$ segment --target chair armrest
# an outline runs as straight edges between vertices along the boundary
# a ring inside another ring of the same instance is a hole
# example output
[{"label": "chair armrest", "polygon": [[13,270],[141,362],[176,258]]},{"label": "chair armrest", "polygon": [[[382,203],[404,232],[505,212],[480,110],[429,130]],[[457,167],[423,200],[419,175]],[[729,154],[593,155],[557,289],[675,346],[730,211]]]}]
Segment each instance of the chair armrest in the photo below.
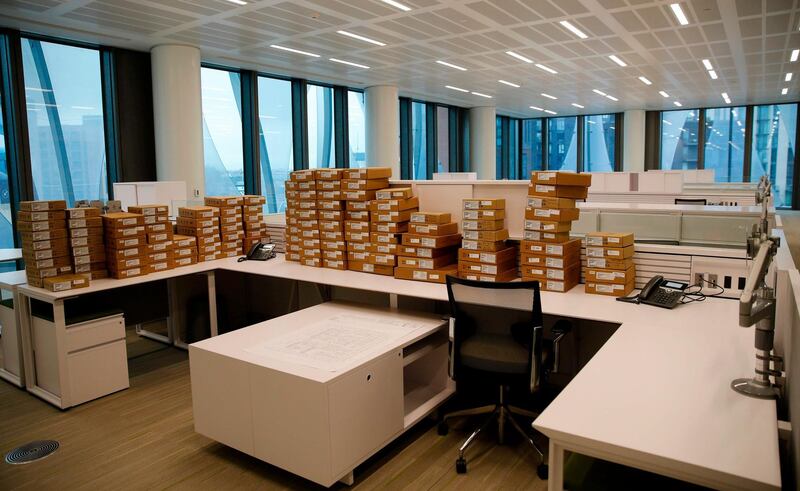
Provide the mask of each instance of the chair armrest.
[{"label": "chair armrest", "polygon": [[530,385],[530,392],[532,393],[539,389],[542,367],[542,350],[543,326],[534,326],[532,336],[531,362]]},{"label": "chair armrest", "polygon": [[449,316],[448,339],[448,374],[451,379],[455,380],[454,366],[455,352],[455,318]]},{"label": "chair armrest", "polygon": [[564,336],[572,331],[572,325],[569,321],[563,320],[559,320],[553,325],[552,332],[554,336],[552,341],[553,345],[553,367],[550,373],[559,373],[560,351],[560,342]]}]

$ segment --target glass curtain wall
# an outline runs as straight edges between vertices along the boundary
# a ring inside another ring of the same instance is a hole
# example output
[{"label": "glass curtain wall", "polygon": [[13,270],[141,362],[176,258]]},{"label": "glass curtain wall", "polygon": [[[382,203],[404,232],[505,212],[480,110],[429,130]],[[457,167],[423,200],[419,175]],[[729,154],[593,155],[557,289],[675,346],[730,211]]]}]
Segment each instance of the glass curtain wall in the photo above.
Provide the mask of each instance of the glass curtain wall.
[{"label": "glass curtain wall", "polygon": [[349,168],[362,168],[366,167],[366,156],[365,149],[366,145],[365,122],[365,98],[363,92],[353,91],[348,91],[348,124],[349,146]]},{"label": "glass curtain wall", "polygon": [[413,179],[422,180],[427,179],[427,142],[426,138],[427,134],[426,121],[426,104],[424,103],[413,101],[411,105],[412,126],[411,130],[412,146],[412,161]]},{"label": "glass curtain wall", "polygon": [[289,174],[294,168],[292,114],[292,90],[291,81],[260,76],[258,76],[258,126],[260,160],[259,164],[261,191],[266,198],[265,213],[284,212],[286,207],[285,190],[284,182],[289,179]]},{"label": "glass curtain wall", "polygon": [[577,171],[577,154],[578,150],[577,139],[577,117],[561,117],[548,119],[548,170]]},{"label": "glass curtain wall", "polygon": [[542,143],[542,119],[524,119],[522,123],[521,140],[522,138],[521,151],[521,174],[519,178],[524,180],[530,178],[531,171],[538,170],[543,170],[542,161]]},{"label": "glass curtain wall", "polygon": [[334,109],[334,97],[332,88],[308,84],[307,89],[308,150],[309,156],[309,168],[335,168],[335,132]]},{"label": "glass curtain wall", "polygon": [[768,175],[772,182],[775,205],[779,207],[791,207],[793,195],[793,179],[796,148],[796,129],[798,104],[782,104],[780,105],[771,105],[755,106],[753,110],[753,134],[750,178],[751,182],[757,182],[762,175]]},{"label": "glass curtain wall", "polygon": [[[11,210],[10,175],[6,153],[5,138],[3,96],[2,89],[4,89],[0,83],[0,248],[14,248],[12,208]],[[0,270],[3,270],[1,264]]]},{"label": "glass curtain wall", "polygon": [[588,172],[614,172],[616,132],[615,123],[616,118],[615,114],[604,114],[602,115],[592,115],[584,117],[584,169]]},{"label": "glass curtain wall", "polygon": [[436,172],[442,173],[450,171],[450,160],[449,149],[450,136],[449,119],[449,108],[442,106],[437,106],[436,110],[437,118],[437,161]]},{"label": "glass curtain wall", "polygon": [[703,165],[705,169],[714,169],[716,182],[741,182],[744,174],[744,170],[746,110],[743,106],[736,108],[724,108],[706,109],[704,117],[705,122],[704,141],[703,149],[704,153]]},{"label": "glass curtain wall", "polygon": [[220,196],[244,194],[244,165],[241,96],[241,78],[238,72],[202,67],[201,72],[201,85],[205,180],[205,194],[211,196]]},{"label": "glass curtain wall", "polygon": [[660,156],[661,170],[678,170],[697,169],[698,151],[699,110],[662,111]]}]

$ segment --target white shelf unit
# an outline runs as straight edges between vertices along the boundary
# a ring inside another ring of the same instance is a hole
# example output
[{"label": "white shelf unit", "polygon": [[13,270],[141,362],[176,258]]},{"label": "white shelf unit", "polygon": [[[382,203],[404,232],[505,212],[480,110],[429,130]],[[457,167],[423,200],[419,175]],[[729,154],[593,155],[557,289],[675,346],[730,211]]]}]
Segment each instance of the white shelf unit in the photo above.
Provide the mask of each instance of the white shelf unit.
[{"label": "white shelf unit", "polygon": [[447,372],[448,358],[448,339],[445,331],[442,330],[403,349],[404,430],[408,429],[435,410],[438,406],[453,394],[455,390],[455,384],[449,377]]}]

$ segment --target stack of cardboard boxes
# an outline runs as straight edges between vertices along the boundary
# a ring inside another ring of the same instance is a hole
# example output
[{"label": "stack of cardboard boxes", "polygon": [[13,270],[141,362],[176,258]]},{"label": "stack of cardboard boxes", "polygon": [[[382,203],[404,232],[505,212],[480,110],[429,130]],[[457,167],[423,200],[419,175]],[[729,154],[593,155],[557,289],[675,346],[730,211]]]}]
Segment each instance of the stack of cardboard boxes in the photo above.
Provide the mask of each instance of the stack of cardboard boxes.
[{"label": "stack of cardboard boxes", "polygon": [[193,236],[174,234],[173,237],[173,254],[175,267],[189,266],[198,262],[197,236]]},{"label": "stack of cardboard boxes", "polygon": [[156,272],[174,269],[175,265],[173,231],[173,227],[169,220],[169,210],[168,205],[148,205],[128,206],[128,212],[142,215],[146,237],[146,246],[148,272]]},{"label": "stack of cardboard boxes", "polygon": [[73,273],[73,266],[71,262],[67,238],[66,202],[62,200],[53,201],[26,201],[20,202],[20,210],[17,217],[17,226],[22,242],[22,254],[25,261],[27,278],[30,285],[44,288],[46,279],[49,286],[54,279]]},{"label": "stack of cardboard boxes", "polygon": [[242,253],[245,235],[243,221],[243,208],[244,200],[243,196],[206,196],[204,202],[206,206],[217,208],[218,212],[220,242],[217,258],[235,257]]},{"label": "stack of cardboard boxes", "polygon": [[463,237],[462,246],[459,252],[459,274],[462,278],[492,282],[507,282],[517,278],[517,250],[516,246],[506,244],[509,234],[505,218],[505,199],[484,199],[467,199],[463,200],[462,221]]},{"label": "stack of cardboard boxes", "polygon": [[[285,181],[286,210],[285,211],[286,223],[284,231],[285,249],[285,260],[289,261],[300,262],[302,249],[300,244],[299,213],[299,200],[300,184],[308,184],[297,180],[295,176],[296,171],[290,173],[290,179]],[[312,210],[306,210],[305,216],[316,219],[317,215],[316,208]]]},{"label": "stack of cardboard boxes", "polygon": [[267,239],[266,228],[264,221],[263,207],[266,202],[266,197],[258,195],[243,195],[242,219],[244,230],[244,236],[241,254],[247,254],[252,246]]},{"label": "stack of cardboard boxes", "polygon": [[296,242],[298,246],[299,260],[303,265],[314,267],[322,267],[322,254],[319,230],[316,169],[307,169],[291,172],[291,180],[296,181],[296,194],[294,215],[296,219],[294,232],[297,237]]},{"label": "stack of cardboard boxes", "polygon": [[[177,231],[180,236],[194,237],[194,245],[196,249],[196,258],[197,262],[211,261],[217,259],[221,248],[221,241],[219,221],[219,209],[211,206],[188,206],[178,208]],[[177,248],[188,249],[188,243],[184,237],[181,237],[181,242],[187,246],[180,246]],[[188,257],[188,251],[184,251],[180,257]]]},{"label": "stack of cardboard boxes", "polygon": [[521,271],[523,280],[540,280],[542,290],[560,292],[568,291],[580,282],[580,239],[570,239],[571,223],[579,217],[579,211],[576,206],[576,199],[585,199],[591,182],[591,175],[566,172],[556,172],[534,171],[531,176],[525,214],[524,239],[521,244]]},{"label": "stack of cardboard boxes", "polygon": [[630,233],[615,233],[593,232],[586,235],[586,248],[587,264],[585,272],[585,293],[600,294],[618,297],[628,295],[635,287],[635,267],[633,259],[634,249],[634,235]]},{"label": "stack of cardboard boxes", "polygon": [[450,213],[424,212],[413,212],[410,217],[409,232],[402,235],[402,242],[398,250],[398,265],[395,271],[395,277],[401,279],[418,280],[439,283],[444,283],[447,275],[456,275],[458,270],[457,259],[457,248],[462,236],[458,232],[458,224],[452,221]]},{"label": "stack of cardboard boxes", "polygon": [[106,253],[104,243],[103,225],[100,208],[92,207],[80,207],[66,209],[70,250],[75,273],[87,274],[90,279],[108,278],[108,270],[106,264]]},{"label": "stack of cardboard boxes", "polygon": [[143,215],[129,212],[115,212],[102,215],[106,250],[107,264],[111,277],[118,279],[131,278],[149,273],[148,262],[147,235],[145,231]]},{"label": "stack of cardboard boxes", "polygon": [[[317,207],[315,211],[319,229],[322,266],[327,268],[343,270],[347,270],[347,254],[345,238],[345,207],[342,195],[341,182],[343,175],[343,169],[318,169],[316,175],[316,187]],[[311,209],[308,213],[300,213],[301,217],[306,216],[310,218],[313,214]]]},{"label": "stack of cardboard boxes", "polygon": [[388,188],[376,191],[375,198],[370,204],[370,243],[366,259],[367,263],[377,267],[377,273],[384,274],[394,274],[398,261],[397,249],[400,244],[402,235],[409,231],[409,223],[411,215],[418,210],[418,198],[412,196],[412,188],[406,187],[404,188]]},{"label": "stack of cardboard boxes", "polygon": [[[341,185],[342,197],[345,201],[345,238],[347,251],[348,269],[356,271],[366,272],[391,276],[394,272],[394,264],[376,264],[377,261],[389,260],[386,253],[377,253],[373,256],[372,247],[371,224],[375,217],[371,209],[372,201],[376,199],[377,191],[388,187],[388,181],[391,176],[391,168],[385,167],[373,167],[360,169],[347,169],[343,171]],[[392,243],[388,240],[390,233],[382,232],[380,236],[388,241],[381,243],[387,246]],[[391,223],[391,213],[387,210],[382,213],[388,221],[375,223]],[[385,229],[390,229],[392,225],[386,225]],[[382,250],[391,250],[389,246]]]}]

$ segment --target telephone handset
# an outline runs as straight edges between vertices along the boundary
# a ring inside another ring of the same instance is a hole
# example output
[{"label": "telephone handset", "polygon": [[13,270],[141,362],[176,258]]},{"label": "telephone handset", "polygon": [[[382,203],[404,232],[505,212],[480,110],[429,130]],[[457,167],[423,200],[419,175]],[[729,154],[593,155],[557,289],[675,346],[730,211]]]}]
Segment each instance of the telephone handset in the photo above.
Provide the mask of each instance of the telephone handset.
[{"label": "telephone handset", "polygon": [[627,297],[621,297],[616,299],[624,302],[641,303],[671,309],[680,303],[684,295],[684,290],[689,286],[681,282],[670,280],[666,280],[660,275],[656,275],[651,278],[638,295]]},{"label": "telephone handset", "polygon": [[252,246],[247,255],[238,259],[238,262],[249,260],[265,261],[276,257],[274,244],[266,244],[259,242]]}]

